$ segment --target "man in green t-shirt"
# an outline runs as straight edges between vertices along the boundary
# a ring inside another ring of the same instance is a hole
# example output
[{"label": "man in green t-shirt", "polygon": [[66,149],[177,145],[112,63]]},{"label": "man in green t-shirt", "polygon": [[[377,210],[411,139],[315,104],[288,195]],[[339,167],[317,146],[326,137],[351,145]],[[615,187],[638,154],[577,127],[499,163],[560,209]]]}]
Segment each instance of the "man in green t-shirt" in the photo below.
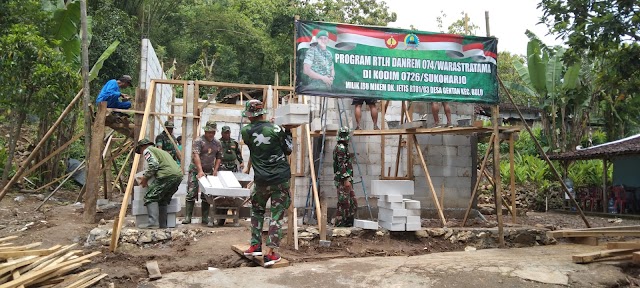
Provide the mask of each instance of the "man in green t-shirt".
[{"label": "man in green t-shirt", "polygon": [[290,127],[281,127],[266,120],[262,102],[258,100],[251,100],[246,102],[243,115],[249,119],[251,123],[243,127],[241,131],[243,141],[250,149],[250,158],[254,171],[254,184],[251,194],[251,247],[243,253],[248,256],[262,256],[262,239],[261,235],[267,201],[271,198],[271,223],[268,231],[267,242],[268,251],[264,257],[264,267],[270,266],[281,260],[280,255],[273,250],[278,248],[282,237],[283,214],[290,205],[290,182],[291,172],[287,156],[291,154],[293,146]]},{"label": "man in green t-shirt", "polygon": [[[182,171],[173,158],[169,153],[153,146],[153,142],[145,138],[137,142],[135,153],[142,154],[147,164],[147,168],[140,182],[140,187],[150,187],[144,197],[144,201],[147,208],[149,220],[147,224],[140,228],[167,228],[167,207],[170,203],[172,197],[176,192],[182,180]],[[148,180],[153,177],[157,178],[148,186]]]}]

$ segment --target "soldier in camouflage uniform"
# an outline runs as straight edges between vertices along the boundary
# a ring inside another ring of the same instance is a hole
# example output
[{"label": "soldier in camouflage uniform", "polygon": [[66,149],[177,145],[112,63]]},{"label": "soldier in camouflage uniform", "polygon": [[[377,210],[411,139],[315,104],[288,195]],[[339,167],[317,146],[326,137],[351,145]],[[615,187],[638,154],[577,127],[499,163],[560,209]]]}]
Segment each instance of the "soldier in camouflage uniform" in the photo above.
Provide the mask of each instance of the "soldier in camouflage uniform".
[{"label": "soldier in camouflage uniform", "polygon": [[[220,171],[228,171],[237,172],[242,170],[244,166],[241,149],[237,141],[233,140],[231,136],[230,126],[222,126],[222,137],[220,138],[220,142],[222,146],[222,160],[220,168]],[[238,162],[240,168],[238,170]]]},{"label": "soldier in camouflage uniform", "polygon": [[147,139],[143,139],[138,142],[135,152],[143,155],[147,165],[145,172],[139,184],[143,187],[147,187],[148,180],[153,177],[157,178],[149,186],[148,190],[144,197],[144,201],[147,208],[149,220],[147,225],[141,228],[167,228],[167,207],[170,203],[182,180],[182,172],[180,168],[170,155],[166,151],[153,147],[153,143]]},{"label": "soldier in camouflage uniform", "polygon": [[317,44],[306,51],[303,68],[303,73],[309,77],[310,81],[308,85],[310,88],[317,89],[330,90],[332,86],[335,74],[332,53],[327,49],[328,39],[328,31],[322,30],[316,34]]},{"label": "soldier in camouflage uniform", "polygon": [[167,152],[172,156],[175,161],[179,161],[176,150],[176,147],[174,147],[173,143],[170,138],[171,138],[177,143],[178,143],[176,139],[173,135],[174,123],[171,121],[165,121],[164,125],[166,129],[169,133],[169,135],[164,131],[159,135],[155,139],[155,143],[156,147],[161,149]]},{"label": "soldier in camouflage uniform", "polygon": [[242,128],[241,132],[243,141],[250,148],[250,158],[254,171],[254,184],[251,194],[251,247],[243,253],[248,256],[262,256],[262,239],[261,235],[267,201],[271,198],[271,221],[267,238],[268,251],[264,257],[264,266],[270,266],[281,260],[280,255],[273,250],[278,248],[282,237],[282,228],[284,214],[290,204],[289,183],[291,172],[287,156],[291,154],[293,148],[290,127],[280,127],[265,119],[262,101],[256,100],[246,101],[245,109],[243,115],[249,118],[250,124]]},{"label": "soldier in camouflage uniform", "polygon": [[337,188],[337,193],[338,199],[335,225],[338,227],[352,227],[357,209],[357,202],[353,188],[353,169],[351,157],[348,147],[348,143],[350,136],[350,129],[347,127],[341,127],[337,137],[337,143],[334,150],[333,157],[334,181]]},{"label": "soldier in camouflage uniform", "polygon": [[[222,155],[221,151],[222,147],[219,141],[215,139],[215,135],[217,128],[217,124],[212,121],[208,121],[204,128],[205,133],[192,143],[192,162],[189,167],[189,173],[186,202],[186,216],[181,224],[190,224],[193,210],[195,202],[198,198],[199,184],[198,179],[208,174],[216,176],[221,162]],[[201,204],[202,219],[201,223],[205,225],[209,224],[208,218],[210,206],[202,192],[199,197],[203,200]]]}]

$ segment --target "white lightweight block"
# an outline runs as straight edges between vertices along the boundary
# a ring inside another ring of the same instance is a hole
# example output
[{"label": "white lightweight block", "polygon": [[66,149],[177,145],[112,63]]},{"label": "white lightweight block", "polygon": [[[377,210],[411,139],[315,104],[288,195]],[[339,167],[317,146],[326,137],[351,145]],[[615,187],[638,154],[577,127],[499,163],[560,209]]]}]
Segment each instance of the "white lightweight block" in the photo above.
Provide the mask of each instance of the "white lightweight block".
[{"label": "white lightweight block", "polygon": [[421,217],[419,216],[406,216],[406,223],[412,223],[410,224],[416,223],[420,224],[421,222]]},{"label": "white lightweight block", "polygon": [[380,221],[378,222],[380,226],[390,231],[405,231],[406,227],[406,224],[404,223],[392,223],[384,221]]},{"label": "white lightweight block", "polygon": [[135,216],[140,215],[147,215],[147,209],[145,205],[144,204],[144,200],[133,200],[131,208],[132,214],[133,215]]},{"label": "white lightweight block", "polygon": [[148,191],[148,187],[143,188],[140,186],[134,186],[134,195],[133,199],[136,200],[142,200],[144,196]]},{"label": "white lightweight block", "polygon": [[381,198],[378,198],[386,202],[403,202],[403,195],[381,195],[383,196],[378,196]]},{"label": "white lightweight block", "polygon": [[354,227],[356,227],[369,230],[377,230],[378,228],[378,222],[366,220],[356,219],[354,221]]},{"label": "white lightweight block", "polygon": [[414,181],[408,180],[372,180],[371,185],[372,195],[414,195]]},{"label": "white lightweight block", "polygon": [[[206,176],[206,178],[207,182],[208,180],[209,186],[205,186],[205,188],[226,188],[223,184],[218,177],[210,175]],[[206,182],[201,181],[202,185],[206,185]],[[201,180],[202,180],[202,178],[198,179]]]},{"label": "white lightweight block", "polygon": [[403,199],[404,204],[406,209],[421,209],[420,205],[420,201],[408,199]]},{"label": "white lightweight block", "polygon": [[407,216],[421,216],[421,210],[417,209],[407,209]]},{"label": "white lightweight block", "polygon": [[250,196],[250,190],[245,188],[207,188],[202,192],[205,194],[215,196],[240,197],[246,197]]},{"label": "white lightweight block", "polygon": [[241,184],[239,182],[232,171],[219,171],[217,177],[222,183],[225,188],[242,188]]},{"label": "white lightweight block", "polygon": [[275,117],[282,116],[293,114],[302,115],[308,115],[310,112],[310,105],[306,104],[289,104],[285,105],[282,105],[277,108],[275,112]]},{"label": "white lightweight block", "polygon": [[407,218],[403,216],[391,217],[387,217],[389,216],[383,217],[379,216],[378,219],[379,221],[383,221],[395,224],[398,223],[407,223],[406,219]]},{"label": "white lightweight block", "polygon": [[167,212],[170,213],[176,213],[180,212],[181,208],[180,201],[179,203],[179,198],[175,197],[173,197],[170,203],[167,208]]},{"label": "white lightweight block", "polygon": [[177,216],[176,218],[176,213],[168,213],[167,216],[167,227],[170,228],[175,228],[176,226],[176,222]]},{"label": "white lightweight block", "polygon": [[379,208],[396,209],[404,209],[404,205],[403,202],[389,202],[383,201],[379,199],[377,203],[377,204]]},{"label": "white lightweight block", "polygon": [[296,114],[287,114],[289,115],[280,116],[276,116],[273,122],[277,125],[299,125],[308,124],[309,122],[309,117],[308,115]]},{"label": "white lightweight block", "polygon": [[388,217],[405,216],[406,218],[407,214],[407,210],[405,209],[393,209],[383,208],[379,207],[378,211],[379,215],[388,216]]},{"label": "white lightweight block", "polygon": [[421,230],[421,224],[419,223],[406,223],[406,231],[417,231]]}]

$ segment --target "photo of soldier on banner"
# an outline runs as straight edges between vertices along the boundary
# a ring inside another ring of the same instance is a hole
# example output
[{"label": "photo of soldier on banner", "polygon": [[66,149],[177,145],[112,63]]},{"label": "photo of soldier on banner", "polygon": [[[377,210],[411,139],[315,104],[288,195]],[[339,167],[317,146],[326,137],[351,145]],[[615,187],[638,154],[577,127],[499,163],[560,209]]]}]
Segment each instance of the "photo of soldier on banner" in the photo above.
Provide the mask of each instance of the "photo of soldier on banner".
[{"label": "photo of soldier on banner", "polygon": [[497,39],[493,37],[482,37],[418,31],[392,28],[307,21],[296,21],[296,93],[308,95],[373,99],[439,102],[457,102],[498,104],[497,62]]}]

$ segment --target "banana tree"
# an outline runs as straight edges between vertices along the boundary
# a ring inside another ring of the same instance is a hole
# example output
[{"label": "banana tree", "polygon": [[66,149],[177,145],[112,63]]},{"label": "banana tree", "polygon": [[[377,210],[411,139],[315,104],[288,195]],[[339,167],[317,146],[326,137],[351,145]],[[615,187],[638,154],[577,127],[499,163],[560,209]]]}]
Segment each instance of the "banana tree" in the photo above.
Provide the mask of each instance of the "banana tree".
[{"label": "banana tree", "polygon": [[[579,63],[569,67],[565,66],[562,59],[565,50],[561,47],[548,47],[532,33],[527,31],[530,40],[527,47],[527,61],[526,66],[516,58],[513,63],[525,86],[510,82],[504,83],[508,88],[522,92],[534,99],[538,106],[543,112],[541,117],[544,135],[549,138],[550,150],[556,152],[566,150],[566,139],[561,146],[558,140],[558,127],[562,136],[566,138],[566,107],[572,99],[572,93],[565,93],[577,86],[580,67]],[[560,111],[559,124],[557,118]]]}]

